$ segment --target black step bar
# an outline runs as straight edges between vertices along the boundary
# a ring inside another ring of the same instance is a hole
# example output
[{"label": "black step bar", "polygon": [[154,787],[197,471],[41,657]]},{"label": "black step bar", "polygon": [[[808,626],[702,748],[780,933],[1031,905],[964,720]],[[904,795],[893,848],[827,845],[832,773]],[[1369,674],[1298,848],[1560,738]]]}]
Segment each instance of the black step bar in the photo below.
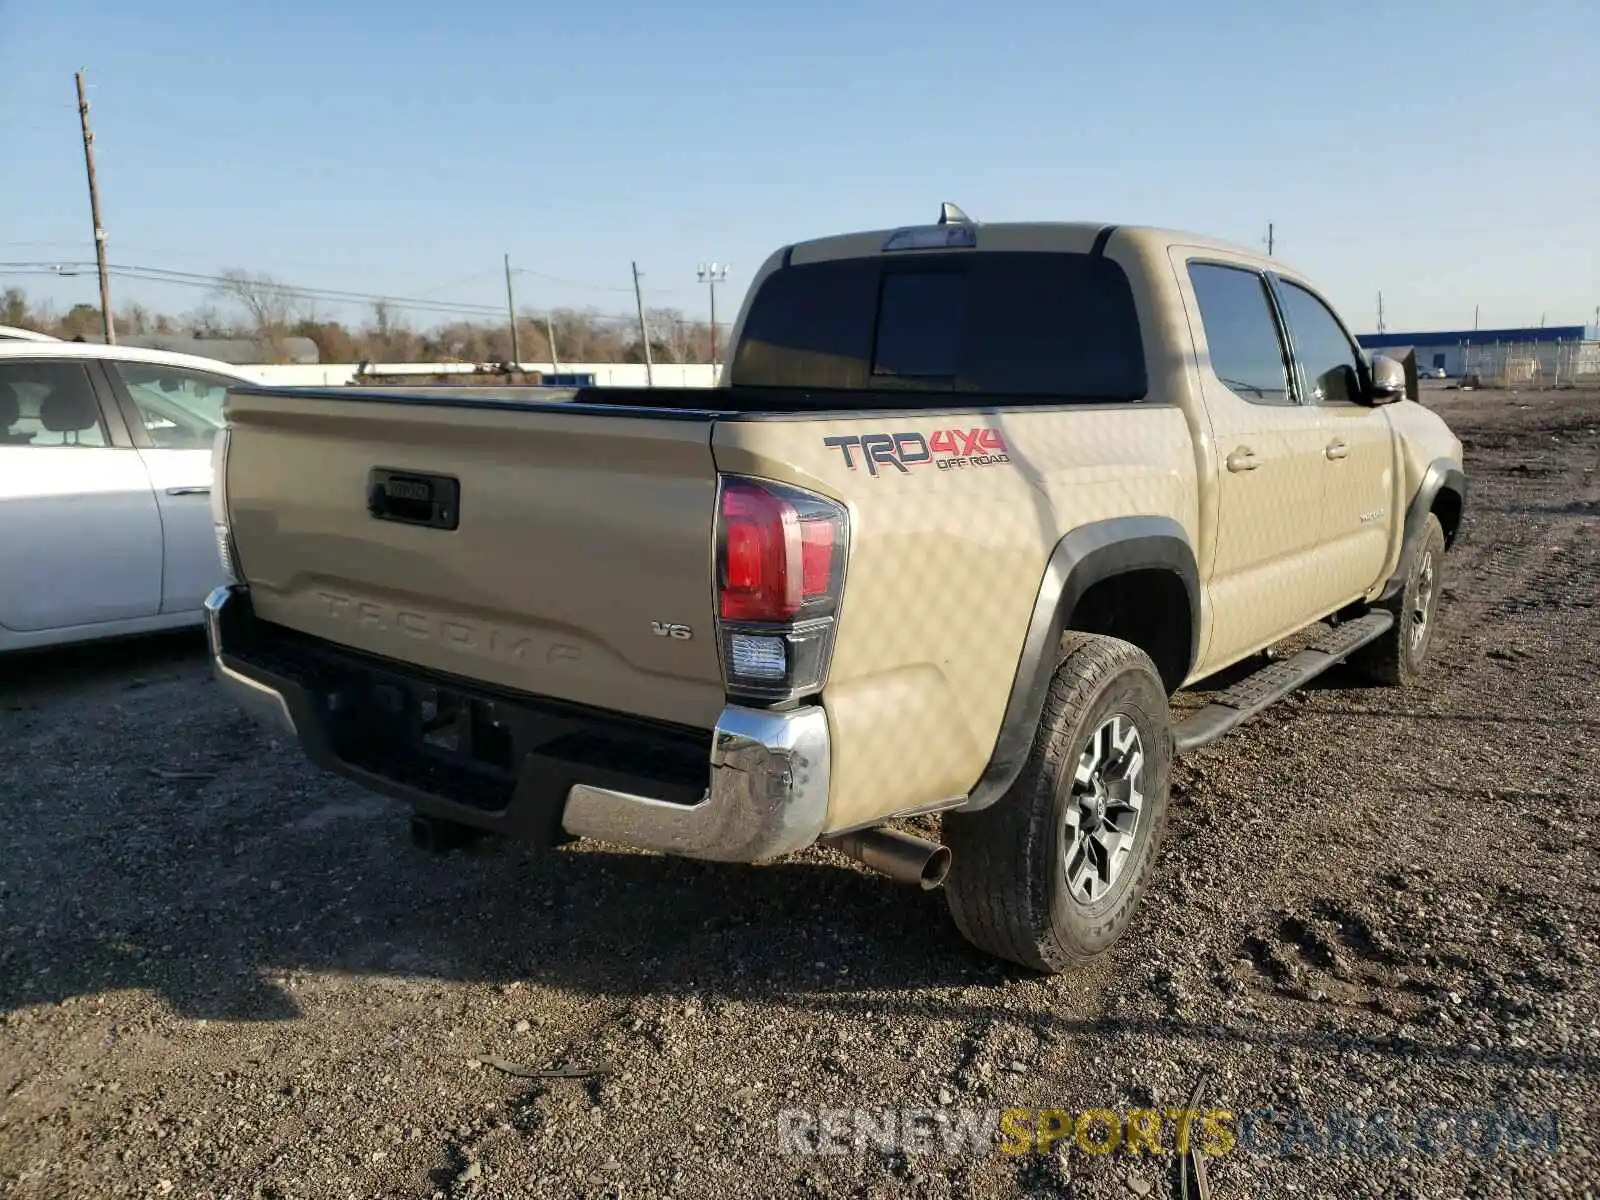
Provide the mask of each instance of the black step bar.
[{"label": "black step bar", "polygon": [[1182,754],[1210,744],[1255,715],[1390,630],[1395,620],[1392,612],[1378,610],[1331,628],[1310,646],[1286,660],[1274,662],[1233,685],[1217,698],[1173,727],[1176,752]]}]

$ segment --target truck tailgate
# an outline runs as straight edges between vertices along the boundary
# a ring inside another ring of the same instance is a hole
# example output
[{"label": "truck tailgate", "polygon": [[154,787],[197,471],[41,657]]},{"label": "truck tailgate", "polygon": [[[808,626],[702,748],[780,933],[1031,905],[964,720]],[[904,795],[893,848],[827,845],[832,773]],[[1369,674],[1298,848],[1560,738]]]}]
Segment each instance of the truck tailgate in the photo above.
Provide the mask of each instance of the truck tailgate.
[{"label": "truck tailgate", "polygon": [[[564,406],[243,390],[229,393],[226,497],[236,549],[259,618],[358,650],[511,689],[709,729],[724,703],[714,631],[713,536],[716,488],[709,415],[605,413]],[[369,512],[373,484],[387,479],[390,498]],[[431,509],[428,498],[449,497],[453,480],[460,499]]]}]

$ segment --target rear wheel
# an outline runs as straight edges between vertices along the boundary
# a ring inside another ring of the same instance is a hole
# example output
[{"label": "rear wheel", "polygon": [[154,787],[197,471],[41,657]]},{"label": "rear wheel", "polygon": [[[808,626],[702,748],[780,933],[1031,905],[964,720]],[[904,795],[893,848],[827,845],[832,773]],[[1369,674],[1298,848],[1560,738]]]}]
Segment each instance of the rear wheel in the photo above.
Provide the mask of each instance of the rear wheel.
[{"label": "rear wheel", "polygon": [[1111,637],[1067,634],[1030,755],[1013,787],[994,806],[976,813],[945,815],[942,830],[954,857],[945,890],[952,917],[966,939],[988,953],[1041,971],[1058,972],[1080,966],[1109,950],[1127,931],[1150,877],[1165,827],[1172,745],[1165,688],[1151,659],[1135,646]]},{"label": "rear wheel", "polygon": [[1379,685],[1394,686],[1409,684],[1421,675],[1434,634],[1441,589],[1446,546],[1442,525],[1431,512],[1426,519],[1421,538],[1402,589],[1393,599],[1380,606],[1395,614],[1395,622],[1389,631],[1351,656],[1350,663],[1358,672]]}]

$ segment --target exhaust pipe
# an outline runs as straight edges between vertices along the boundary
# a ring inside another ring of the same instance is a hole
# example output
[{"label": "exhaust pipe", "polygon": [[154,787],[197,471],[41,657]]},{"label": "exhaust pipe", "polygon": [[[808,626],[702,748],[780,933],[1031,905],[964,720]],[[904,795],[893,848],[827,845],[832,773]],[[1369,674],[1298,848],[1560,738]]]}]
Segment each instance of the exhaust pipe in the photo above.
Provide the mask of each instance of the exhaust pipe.
[{"label": "exhaust pipe", "polygon": [[478,839],[481,835],[480,831],[460,823],[413,813],[409,824],[410,838],[414,846],[429,853],[440,854],[465,847]]},{"label": "exhaust pipe", "polygon": [[949,872],[952,856],[948,847],[886,826],[879,826],[822,839],[824,844],[898,882],[916,885],[925,890],[937,889],[943,884]]}]

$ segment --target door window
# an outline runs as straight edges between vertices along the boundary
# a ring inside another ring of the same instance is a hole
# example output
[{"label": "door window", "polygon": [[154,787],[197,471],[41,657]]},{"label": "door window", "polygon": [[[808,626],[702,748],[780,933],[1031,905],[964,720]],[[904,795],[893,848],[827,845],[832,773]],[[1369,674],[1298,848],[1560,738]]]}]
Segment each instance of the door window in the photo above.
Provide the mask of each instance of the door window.
[{"label": "door window", "polygon": [[1293,404],[1293,396],[1289,388],[1286,357],[1264,277],[1251,270],[1196,261],[1187,270],[1199,305],[1201,321],[1213,371],[1220,381],[1247,402],[1259,404]]},{"label": "door window", "polygon": [[108,364],[122,380],[138,412],[141,424],[153,447],[164,449],[210,449],[215,433],[223,426],[223,401],[231,381],[223,377],[185,369],[142,363],[112,361]]},{"label": "door window", "polygon": [[1338,320],[1322,301],[1306,289],[1285,280],[1280,280],[1278,291],[1310,402],[1319,404],[1355,402],[1360,384],[1360,359],[1356,348]]},{"label": "door window", "polygon": [[107,447],[109,443],[98,401],[83,365],[73,362],[25,359],[0,363],[0,445],[48,447],[72,446]]}]

